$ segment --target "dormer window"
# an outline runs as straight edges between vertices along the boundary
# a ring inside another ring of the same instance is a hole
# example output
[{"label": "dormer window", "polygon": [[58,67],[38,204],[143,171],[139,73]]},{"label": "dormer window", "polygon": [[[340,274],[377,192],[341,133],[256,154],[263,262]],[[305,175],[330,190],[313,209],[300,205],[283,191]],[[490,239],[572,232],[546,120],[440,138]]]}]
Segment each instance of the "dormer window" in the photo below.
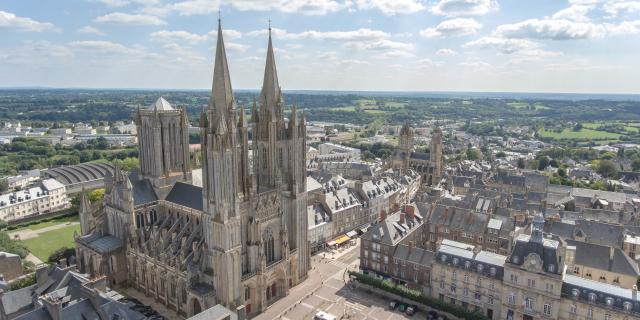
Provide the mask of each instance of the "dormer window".
[{"label": "dormer window", "polygon": [[597,298],[597,295],[594,293],[589,293],[588,298],[590,302],[595,302]]}]

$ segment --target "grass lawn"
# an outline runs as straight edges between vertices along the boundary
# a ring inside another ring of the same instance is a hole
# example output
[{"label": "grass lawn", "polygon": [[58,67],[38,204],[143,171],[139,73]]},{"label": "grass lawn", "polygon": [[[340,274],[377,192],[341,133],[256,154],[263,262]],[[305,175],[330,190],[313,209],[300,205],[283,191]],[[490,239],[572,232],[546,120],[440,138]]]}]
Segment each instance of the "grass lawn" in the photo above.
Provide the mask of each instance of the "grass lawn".
[{"label": "grass lawn", "polygon": [[543,128],[538,131],[539,136],[544,137],[550,138],[558,140],[565,139],[592,139],[596,140],[613,139],[619,139],[620,135],[618,134],[584,128],[579,131],[575,131],[572,129],[566,128],[560,133],[552,131],[548,131]]},{"label": "grass lawn", "polygon": [[49,256],[55,251],[63,247],[73,248],[75,246],[73,237],[74,231],[80,233],[80,225],[72,225],[74,226],[69,226],[59,229],[46,232],[35,238],[24,240],[23,241],[29,251],[41,260],[46,262]]},{"label": "grass lawn", "polygon": [[387,101],[385,103],[385,107],[390,108],[404,108],[406,105],[407,104],[403,102]]},{"label": "grass lawn", "polygon": [[8,232],[12,232],[19,231],[29,229],[34,230],[38,230],[47,227],[70,222],[79,222],[79,215],[75,214],[74,215],[61,217],[50,221],[42,222],[23,227],[17,228]]}]

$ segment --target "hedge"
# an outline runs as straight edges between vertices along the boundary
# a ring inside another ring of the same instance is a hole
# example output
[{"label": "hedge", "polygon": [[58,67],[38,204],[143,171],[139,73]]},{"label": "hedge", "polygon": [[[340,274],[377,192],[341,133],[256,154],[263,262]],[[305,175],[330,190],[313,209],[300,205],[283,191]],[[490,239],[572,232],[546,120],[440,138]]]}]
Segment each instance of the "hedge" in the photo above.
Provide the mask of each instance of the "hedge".
[{"label": "hedge", "polygon": [[360,282],[400,296],[408,299],[442,311],[447,312],[461,319],[474,320],[489,320],[486,316],[478,312],[468,310],[460,306],[448,303],[439,299],[429,296],[425,296],[419,291],[409,289],[403,286],[398,286],[391,283],[372,276],[353,271],[349,271],[349,275],[355,277]]}]

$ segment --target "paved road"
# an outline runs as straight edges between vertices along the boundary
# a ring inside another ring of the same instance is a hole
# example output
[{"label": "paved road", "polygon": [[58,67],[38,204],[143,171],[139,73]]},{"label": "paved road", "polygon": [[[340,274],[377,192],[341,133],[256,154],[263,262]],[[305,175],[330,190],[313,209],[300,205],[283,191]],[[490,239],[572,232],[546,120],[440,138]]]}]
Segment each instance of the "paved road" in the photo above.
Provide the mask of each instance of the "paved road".
[{"label": "paved road", "polygon": [[[301,284],[291,289],[289,295],[276,302],[263,313],[254,318],[260,320],[281,319],[288,320],[311,319],[319,311],[329,312],[340,319],[362,319],[381,320],[412,319],[410,317],[397,311],[389,311],[384,308],[388,305],[388,301],[380,297],[370,294],[358,288],[351,288],[346,285],[343,278],[347,269],[356,270],[359,262],[359,245],[350,248],[333,259],[328,253],[324,259],[321,254],[312,257],[311,265],[312,269],[309,273],[309,278]],[[425,319],[425,314],[417,314],[413,318],[417,319]]]}]

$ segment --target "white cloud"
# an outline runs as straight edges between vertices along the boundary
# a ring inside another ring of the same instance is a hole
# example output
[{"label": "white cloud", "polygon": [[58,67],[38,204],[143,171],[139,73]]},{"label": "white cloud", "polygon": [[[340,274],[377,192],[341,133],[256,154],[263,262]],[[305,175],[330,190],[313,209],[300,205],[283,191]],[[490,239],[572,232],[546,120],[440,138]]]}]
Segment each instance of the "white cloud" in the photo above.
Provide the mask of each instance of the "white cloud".
[{"label": "white cloud", "polygon": [[167,23],[161,19],[155,16],[150,15],[138,14],[130,14],[119,12],[115,12],[96,18],[96,21],[102,23],[108,23],[122,25],[166,25]]},{"label": "white cloud", "polygon": [[232,42],[225,42],[225,48],[231,51],[244,52],[251,47],[249,45],[236,43]]},{"label": "white cloud", "polygon": [[560,40],[579,39],[603,37],[607,31],[603,25],[584,22],[579,22],[562,19],[529,19],[518,23],[498,26],[495,33],[498,36],[509,38],[524,38],[547,39]]},{"label": "white cloud", "polygon": [[98,1],[102,3],[109,7],[121,7],[126,6],[132,3],[140,4],[145,6],[154,5],[159,3],[159,0],[100,0]]},{"label": "white cloud", "polygon": [[586,22],[590,20],[587,15],[590,12],[594,9],[594,6],[590,4],[574,4],[569,7],[561,10],[552,15],[552,19],[565,19],[580,22]]},{"label": "white cloud", "polygon": [[476,40],[468,42],[462,46],[468,48],[477,48],[482,49],[493,48],[497,49],[501,52],[507,54],[513,53],[519,51],[535,49],[539,48],[539,44],[529,40],[523,39],[511,39],[495,37],[483,37]]},{"label": "white cloud", "polygon": [[136,50],[127,47],[121,44],[108,41],[103,41],[91,40],[89,41],[75,41],[68,43],[69,47],[76,49],[87,51],[97,52],[105,54],[123,54],[135,52]]},{"label": "white cloud", "polygon": [[415,46],[413,44],[393,41],[386,39],[379,39],[381,40],[369,41],[353,41],[345,43],[345,47],[353,49],[362,50],[380,50],[403,51],[407,52],[413,50]]},{"label": "white cloud", "polygon": [[351,5],[350,1],[341,2],[334,0],[185,0],[160,6],[145,8],[143,11],[148,13],[160,15],[166,14],[170,12],[176,12],[181,15],[206,15],[217,11],[223,5],[231,6],[235,9],[242,11],[277,11],[285,13],[298,13],[311,16],[316,15],[322,15],[343,10],[347,8]]},{"label": "white cloud", "polygon": [[83,27],[78,29],[77,32],[83,34],[89,34],[100,35],[104,35],[104,33],[100,30],[94,27],[90,26],[85,26]]},{"label": "white cloud", "polygon": [[450,16],[484,15],[499,8],[498,2],[490,0],[440,0],[431,8],[431,12],[437,15]]},{"label": "white cloud", "polygon": [[470,69],[475,70],[486,69],[492,66],[488,63],[483,61],[477,60],[471,60],[469,61],[462,62],[461,61],[460,66]]},{"label": "white cloud", "polygon": [[615,36],[625,35],[640,34],[640,20],[636,20],[634,21],[624,21],[617,24],[604,24],[605,29],[606,29],[608,34]]},{"label": "white cloud", "polygon": [[[223,35],[225,39],[234,39],[241,38],[242,36],[242,32],[232,29],[223,29]],[[217,36],[217,29],[215,29],[206,34],[212,38],[216,38]]]},{"label": "white cloud", "polygon": [[185,31],[176,31],[160,30],[150,34],[151,39],[155,41],[169,42],[180,41],[185,41],[191,43],[196,43],[208,40],[208,35],[201,35],[192,33]]},{"label": "white cloud", "polygon": [[61,31],[51,23],[45,22],[40,22],[27,17],[21,17],[17,16],[13,13],[0,10],[0,30],[4,29],[22,31],[42,32],[45,31]]},{"label": "white cloud", "polygon": [[456,19],[447,20],[442,22],[433,28],[428,28],[421,31],[420,32],[421,35],[428,38],[437,38],[442,37],[461,36],[475,34],[478,30],[482,28],[482,25],[473,19],[463,18],[454,18]]},{"label": "white cloud", "polygon": [[387,15],[404,14],[410,14],[418,12],[424,10],[425,6],[420,1],[414,0],[356,0],[356,4],[358,9],[377,9],[383,13]]},{"label": "white cloud", "polygon": [[428,68],[444,66],[444,62],[440,61],[434,61],[428,58],[425,58],[417,61],[418,65],[418,66]]},{"label": "white cloud", "polygon": [[436,55],[441,56],[454,56],[458,54],[459,53],[454,50],[446,48],[441,48],[443,49],[439,49],[436,53]]},{"label": "white cloud", "polygon": [[604,11],[608,13],[611,17],[615,17],[624,12],[631,14],[640,12],[640,1],[624,1],[626,0],[618,1],[608,1],[604,3],[603,7]]}]

